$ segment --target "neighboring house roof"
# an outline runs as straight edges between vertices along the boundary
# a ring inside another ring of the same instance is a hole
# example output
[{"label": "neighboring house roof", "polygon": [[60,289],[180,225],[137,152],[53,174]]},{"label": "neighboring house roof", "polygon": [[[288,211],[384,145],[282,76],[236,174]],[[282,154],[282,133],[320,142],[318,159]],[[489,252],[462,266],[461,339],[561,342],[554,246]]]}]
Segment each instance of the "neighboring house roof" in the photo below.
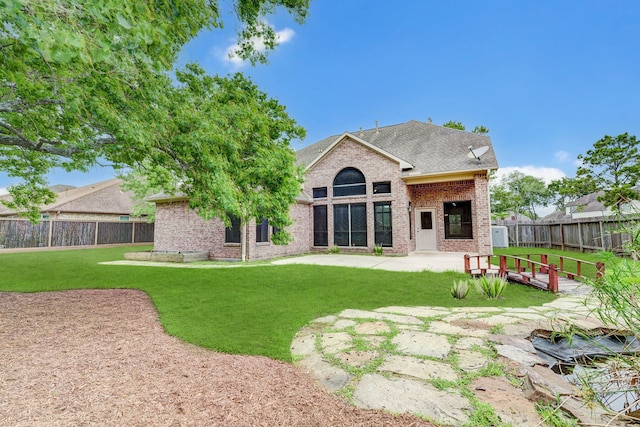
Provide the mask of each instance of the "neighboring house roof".
[{"label": "neighboring house roof", "polygon": [[[588,194],[566,204],[566,208],[565,211],[556,211],[542,218],[542,220],[556,220],[571,219],[575,217],[606,216],[614,214],[610,209],[597,199],[604,194],[604,190],[592,193]],[[640,193],[640,186],[635,186],[634,190]]]},{"label": "neighboring house roof", "polygon": [[[475,171],[499,168],[497,160],[488,136],[417,121],[411,121],[401,124],[345,133],[328,137],[297,152],[297,164],[310,168],[345,138],[350,138],[398,162],[402,171],[403,179],[419,176]],[[481,157],[481,162],[470,155],[470,147],[477,149],[484,146],[489,148]]]},{"label": "neighboring house roof", "polygon": [[[69,186],[55,186],[51,187],[53,191],[59,190],[56,201],[41,208],[41,212],[59,212],[76,213],[99,214],[130,214],[134,203],[132,199],[134,194],[129,191],[124,191],[119,188],[123,181],[120,179],[109,180],[77,188]],[[12,210],[1,204],[0,205],[0,216],[16,215],[16,211]],[[11,197],[7,195],[2,198]]]}]

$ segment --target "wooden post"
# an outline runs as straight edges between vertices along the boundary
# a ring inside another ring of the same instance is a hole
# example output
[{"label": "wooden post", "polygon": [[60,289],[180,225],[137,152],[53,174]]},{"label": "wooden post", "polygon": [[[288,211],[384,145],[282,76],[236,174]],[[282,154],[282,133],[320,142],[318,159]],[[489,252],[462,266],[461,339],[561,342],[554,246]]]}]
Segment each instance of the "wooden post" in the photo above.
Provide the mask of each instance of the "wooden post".
[{"label": "wooden post", "polygon": [[540,271],[543,274],[548,274],[548,255],[546,254],[541,254],[540,256],[540,260],[541,264]]},{"label": "wooden post", "polygon": [[51,220],[49,220],[48,241],[48,247],[50,248],[52,245],[52,237],[53,221]]},{"label": "wooden post", "polygon": [[565,244],[564,228],[563,224],[561,222],[560,226],[561,236],[561,250],[565,251],[564,242]]},{"label": "wooden post", "polygon": [[607,250],[606,249],[605,240],[604,234],[603,225],[602,221],[599,221],[599,226],[601,242],[601,246],[603,251]]},{"label": "wooden post", "polygon": [[96,221],[95,235],[94,238],[94,245],[97,246],[98,244],[98,235],[99,221]]},{"label": "wooden post", "polygon": [[557,266],[554,264],[550,264],[549,267],[549,281],[548,290],[554,293],[558,293],[558,277]]},{"label": "wooden post", "polygon": [[579,244],[580,252],[584,252],[583,245],[582,231],[581,224],[582,223],[578,222],[578,232]]},{"label": "wooden post", "polygon": [[597,262],[596,265],[597,272],[596,273],[596,279],[598,280],[604,277],[605,271],[605,263],[603,262]]},{"label": "wooden post", "polygon": [[132,239],[131,243],[134,244],[135,242],[135,226],[136,222],[134,220],[132,223]]},{"label": "wooden post", "polygon": [[465,273],[469,274],[471,273],[470,264],[470,256],[469,254],[465,254],[464,257],[464,265]]},{"label": "wooden post", "polygon": [[501,277],[505,277],[507,274],[507,260],[506,256],[502,255],[500,256],[499,267],[499,276]]}]

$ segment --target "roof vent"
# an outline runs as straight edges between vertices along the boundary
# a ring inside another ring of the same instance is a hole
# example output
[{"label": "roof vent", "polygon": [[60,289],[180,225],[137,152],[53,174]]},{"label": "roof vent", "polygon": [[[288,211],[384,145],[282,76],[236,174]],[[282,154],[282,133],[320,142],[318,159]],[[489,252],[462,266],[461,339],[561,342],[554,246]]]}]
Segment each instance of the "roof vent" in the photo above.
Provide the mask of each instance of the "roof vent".
[{"label": "roof vent", "polygon": [[376,129],[375,132],[377,134],[379,134],[378,121],[377,119],[375,122]]},{"label": "roof vent", "polygon": [[364,136],[363,130],[361,126],[360,129],[359,136],[362,137]]},{"label": "roof vent", "polygon": [[430,117],[428,117],[428,123],[431,124],[432,122],[432,118]]}]

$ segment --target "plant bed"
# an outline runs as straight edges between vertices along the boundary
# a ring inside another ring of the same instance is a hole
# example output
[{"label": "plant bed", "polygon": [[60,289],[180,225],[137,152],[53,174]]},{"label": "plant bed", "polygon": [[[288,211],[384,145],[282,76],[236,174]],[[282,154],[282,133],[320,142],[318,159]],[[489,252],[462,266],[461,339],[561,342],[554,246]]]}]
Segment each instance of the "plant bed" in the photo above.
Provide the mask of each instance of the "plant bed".
[{"label": "plant bed", "polygon": [[153,251],[133,252],[124,253],[124,260],[161,262],[168,262],[185,263],[197,261],[205,261],[209,259],[209,252],[187,251],[161,251],[151,250]]}]

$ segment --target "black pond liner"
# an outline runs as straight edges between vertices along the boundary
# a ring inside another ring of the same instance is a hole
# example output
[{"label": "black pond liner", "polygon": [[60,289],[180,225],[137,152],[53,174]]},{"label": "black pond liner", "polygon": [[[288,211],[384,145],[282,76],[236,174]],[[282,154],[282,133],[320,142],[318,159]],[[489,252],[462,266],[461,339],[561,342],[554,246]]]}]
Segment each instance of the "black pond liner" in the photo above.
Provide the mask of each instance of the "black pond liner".
[{"label": "black pond liner", "polygon": [[573,335],[570,339],[566,337],[559,337],[555,339],[534,335],[531,340],[534,347],[547,360],[551,359],[566,364],[576,364],[600,358],[607,357],[614,355],[620,355],[640,353],[640,343],[636,337],[629,334],[619,333],[608,333],[599,335],[591,336]]},{"label": "black pond liner", "polygon": [[[569,338],[546,331],[534,331],[531,335],[530,339],[539,356],[548,362],[550,369],[566,378],[569,382],[576,384],[577,377],[573,375],[574,369],[577,365],[590,368],[594,361],[602,360],[612,356],[640,354],[640,343],[638,338],[627,332],[604,329],[597,329],[588,332],[584,335],[573,335]],[[630,402],[635,402],[638,397],[638,390],[630,390],[630,391],[599,394],[601,401],[615,411],[624,411],[634,419],[640,416],[640,407],[636,404],[630,405]]]}]

